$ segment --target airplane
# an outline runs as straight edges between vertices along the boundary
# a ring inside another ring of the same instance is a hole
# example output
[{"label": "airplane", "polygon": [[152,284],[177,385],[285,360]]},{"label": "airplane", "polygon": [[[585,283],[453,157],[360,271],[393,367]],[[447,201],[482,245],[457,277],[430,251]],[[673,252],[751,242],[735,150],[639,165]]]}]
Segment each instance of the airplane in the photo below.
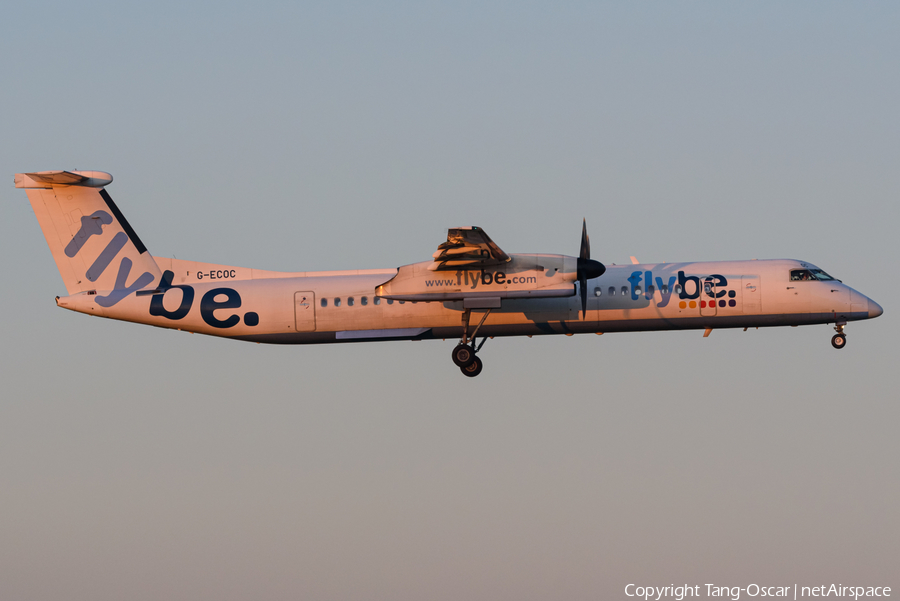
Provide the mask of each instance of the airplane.
[{"label": "airplane", "polygon": [[703,330],[706,338],[714,329],[834,324],[833,348],[846,347],[845,324],[882,315],[882,306],[808,262],[790,259],[652,264],[606,265],[591,258],[590,243],[584,221],[579,257],[549,254],[506,254],[479,226],[452,228],[429,260],[389,269],[307,272],[279,272],[152,256],[106,190],[113,175],[99,171],[47,171],[15,174],[15,186],[25,190],[69,294],[55,299],[59,307],[90,315],[258,343],[307,344],[460,338],[450,356],[465,376],[477,377],[484,367],[479,354],[487,339],[496,337],[668,330]]}]

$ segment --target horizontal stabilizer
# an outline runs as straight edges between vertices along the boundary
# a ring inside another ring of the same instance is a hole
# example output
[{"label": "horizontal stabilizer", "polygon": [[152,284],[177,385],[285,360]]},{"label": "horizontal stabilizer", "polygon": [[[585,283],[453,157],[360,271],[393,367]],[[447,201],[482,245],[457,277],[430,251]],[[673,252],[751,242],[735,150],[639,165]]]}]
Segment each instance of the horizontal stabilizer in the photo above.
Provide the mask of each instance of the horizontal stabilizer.
[{"label": "horizontal stabilizer", "polygon": [[100,171],[45,171],[32,173],[20,173],[15,175],[15,188],[51,188],[55,186],[81,186],[99,188],[107,185],[113,181],[112,174]]}]

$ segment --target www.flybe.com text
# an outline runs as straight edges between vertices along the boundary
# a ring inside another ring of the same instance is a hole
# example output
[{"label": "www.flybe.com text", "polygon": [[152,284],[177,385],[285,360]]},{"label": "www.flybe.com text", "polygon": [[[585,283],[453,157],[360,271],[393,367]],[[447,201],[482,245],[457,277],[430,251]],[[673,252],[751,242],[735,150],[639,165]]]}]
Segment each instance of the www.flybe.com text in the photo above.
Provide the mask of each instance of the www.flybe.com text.
[{"label": "www.flybe.com text", "polygon": [[688,598],[710,598],[730,599],[734,601],[739,601],[742,595],[752,598],[763,597],[772,597],[785,599],[816,598],[824,597],[847,598],[857,600],[861,598],[891,597],[891,588],[880,586],[847,586],[839,584],[812,586],[799,586],[795,584],[783,586],[773,586],[750,584],[744,587],[736,586],[722,586],[714,584],[696,585],[642,586],[631,583],[625,587],[625,596],[658,601],[666,597],[678,601]]},{"label": "www.flybe.com text", "polygon": [[508,284],[533,284],[537,282],[536,276],[514,276],[510,277],[503,271],[489,272],[483,270],[478,272],[458,271],[455,274],[455,278],[427,280],[425,282],[426,287],[461,287],[464,285],[474,289],[479,285],[487,286],[493,284],[505,285]]}]

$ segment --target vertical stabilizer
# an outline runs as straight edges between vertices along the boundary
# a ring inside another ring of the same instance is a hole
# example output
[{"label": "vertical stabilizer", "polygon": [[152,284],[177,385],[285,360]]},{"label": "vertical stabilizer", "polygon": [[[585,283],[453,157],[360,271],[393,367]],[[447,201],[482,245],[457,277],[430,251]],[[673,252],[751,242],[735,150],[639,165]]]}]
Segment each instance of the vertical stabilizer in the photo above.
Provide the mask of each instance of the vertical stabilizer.
[{"label": "vertical stabilizer", "polygon": [[81,292],[95,292],[97,304],[108,307],[113,305],[132,292],[159,281],[160,271],[155,261],[104,188],[113,180],[111,174],[95,171],[50,171],[15,175],[15,187],[25,189],[69,295]]}]

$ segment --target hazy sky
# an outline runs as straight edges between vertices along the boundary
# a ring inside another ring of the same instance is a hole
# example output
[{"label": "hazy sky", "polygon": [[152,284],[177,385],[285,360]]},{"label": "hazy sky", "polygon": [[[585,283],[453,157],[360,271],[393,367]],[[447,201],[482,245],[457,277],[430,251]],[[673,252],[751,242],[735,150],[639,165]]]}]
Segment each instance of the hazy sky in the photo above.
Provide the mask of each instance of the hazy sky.
[{"label": "hazy sky", "polygon": [[[900,158],[900,6],[890,2],[692,3],[178,3],[24,2],[5,7],[0,47],[0,160],[4,277],[0,306],[0,598],[12,600],[458,600],[625,599],[625,584],[820,585],[900,586],[900,456],[897,361]],[[452,226],[479,225],[507,252],[578,253],[582,217],[587,219],[594,257],[606,263],[789,257],[809,260],[883,305],[882,318],[847,326],[848,348],[832,350],[830,326],[739,331],[615,334],[488,341],[483,375],[466,380],[450,362],[451,341],[293,347],[253,345],[83,316],[58,309],[52,299],[65,291],[24,192],[13,188],[14,172],[98,168],[116,176],[109,190],[153,255],[290,271],[391,267],[427,259]]]}]

